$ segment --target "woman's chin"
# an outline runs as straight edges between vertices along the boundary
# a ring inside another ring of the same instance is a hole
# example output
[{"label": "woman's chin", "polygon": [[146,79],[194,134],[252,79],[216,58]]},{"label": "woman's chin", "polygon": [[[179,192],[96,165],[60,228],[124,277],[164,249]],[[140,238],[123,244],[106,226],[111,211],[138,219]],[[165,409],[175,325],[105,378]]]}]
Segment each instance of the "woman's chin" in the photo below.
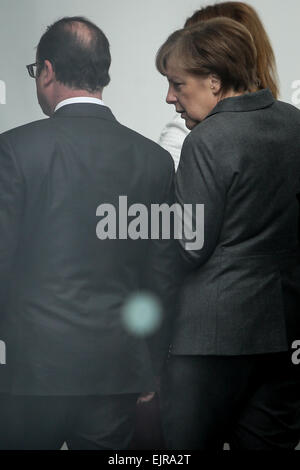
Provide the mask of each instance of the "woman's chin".
[{"label": "woman's chin", "polygon": [[191,130],[200,122],[196,121],[186,118],[185,120],[185,124],[188,129]]}]

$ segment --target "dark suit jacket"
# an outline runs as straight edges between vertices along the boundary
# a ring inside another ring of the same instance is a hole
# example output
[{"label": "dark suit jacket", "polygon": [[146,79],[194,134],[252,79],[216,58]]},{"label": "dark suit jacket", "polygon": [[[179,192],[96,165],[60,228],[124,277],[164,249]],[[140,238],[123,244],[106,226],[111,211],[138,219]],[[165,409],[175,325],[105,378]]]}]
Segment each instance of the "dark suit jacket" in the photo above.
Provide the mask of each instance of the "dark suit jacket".
[{"label": "dark suit jacket", "polygon": [[179,203],[204,203],[204,247],[197,251],[180,250],[189,274],[183,287],[180,309],[172,350],[174,354],[235,355],[277,352],[287,350],[292,340],[300,338],[300,274],[298,248],[298,206],[297,195],[300,191],[300,111],[293,106],[275,100],[269,90],[263,90],[256,93],[225,99],[218,104],[202,123],[196,126],[185,140],[177,176],[176,190]]},{"label": "dark suit jacket", "polygon": [[[118,209],[119,195],[128,196],[128,205],[142,203],[149,207],[151,203],[171,202],[174,170],[171,156],[156,144],[118,123],[107,107],[91,104],[72,104],[60,108],[52,118],[32,123],[0,135],[0,268],[2,329],[0,335],[7,343],[7,366],[0,366],[3,382],[1,390],[10,390],[16,394],[106,394],[139,392],[154,389],[153,374],[159,372],[168,343],[163,335],[166,331],[168,315],[173,313],[174,274],[174,248],[169,240],[99,240],[96,235],[96,226],[100,219],[96,214],[97,207],[103,203],[113,204]],[[122,323],[120,312],[124,303],[131,294],[145,288],[159,296],[164,306],[165,322],[159,333],[147,339],[136,337],[127,332]],[[3,377],[9,370],[10,380]]]}]

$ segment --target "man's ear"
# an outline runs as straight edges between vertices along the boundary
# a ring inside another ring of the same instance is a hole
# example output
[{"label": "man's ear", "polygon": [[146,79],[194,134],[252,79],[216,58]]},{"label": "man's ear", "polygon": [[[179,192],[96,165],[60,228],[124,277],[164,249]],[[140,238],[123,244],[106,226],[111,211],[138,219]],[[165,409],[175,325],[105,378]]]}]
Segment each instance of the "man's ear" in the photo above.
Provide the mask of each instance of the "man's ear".
[{"label": "man's ear", "polygon": [[51,84],[55,79],[55,73],[52,64],[49,60],[45,60],[44,63],[43,67],[40,73],[40,79],[45,87]]}]

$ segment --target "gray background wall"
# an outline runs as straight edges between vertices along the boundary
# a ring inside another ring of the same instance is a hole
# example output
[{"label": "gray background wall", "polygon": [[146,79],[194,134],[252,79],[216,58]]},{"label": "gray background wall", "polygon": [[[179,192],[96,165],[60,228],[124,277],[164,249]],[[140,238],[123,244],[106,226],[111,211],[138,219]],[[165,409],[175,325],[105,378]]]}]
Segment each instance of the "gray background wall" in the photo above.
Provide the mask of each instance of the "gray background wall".
[{"label": "gray background wall", "polygon": [[[50,0],[0,0],[0,80],[6,84],[6,104],[0,104],[0,132],[24,123],[44,117],[38,105],[35,95],[35,83],[28,75],[24,65],[35,61],[35,48],[41,35],[47,26],[60,17],[67,15],[84,15],[100,26],[109,38],[112,54],[111,83],[104,93],[104,100],[111,108],[119,121],[156,141],[162,128],[174,113],[173,108],[165,103],[167,80],[158,74],[154,65],[156,51],[170,33],[183,26],[185,19],[201,6],[214,2],[203,0]],[[259,13],[269,34],[276,54],[281,85],[281,98],[291,103],[294,92],[294,103],[300,107],[300,30],[299,26],[300,10],[300,0],[249,0],[248,3],[255,7]],[[3,86],[0,81],[0,103],[3,102]],[[293,81],[297,89],[292,89]]]}]

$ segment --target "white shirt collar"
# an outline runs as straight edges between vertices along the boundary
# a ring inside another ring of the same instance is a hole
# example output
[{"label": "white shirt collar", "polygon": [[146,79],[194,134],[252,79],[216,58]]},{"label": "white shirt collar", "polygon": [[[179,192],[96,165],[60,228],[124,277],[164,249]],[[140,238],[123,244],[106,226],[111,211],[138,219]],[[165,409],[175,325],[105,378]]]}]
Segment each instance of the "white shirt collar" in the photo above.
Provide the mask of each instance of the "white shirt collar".
[{"label": "white shirt collar", "polygon": [[58,103],[55,108],[54,112],[55,112],[60,108],[66,105],[78,103],[91,103],[100,105],[105,106],[104,102],[100,99],[91,97],[74,97],[72,98],[66,99]]}]

